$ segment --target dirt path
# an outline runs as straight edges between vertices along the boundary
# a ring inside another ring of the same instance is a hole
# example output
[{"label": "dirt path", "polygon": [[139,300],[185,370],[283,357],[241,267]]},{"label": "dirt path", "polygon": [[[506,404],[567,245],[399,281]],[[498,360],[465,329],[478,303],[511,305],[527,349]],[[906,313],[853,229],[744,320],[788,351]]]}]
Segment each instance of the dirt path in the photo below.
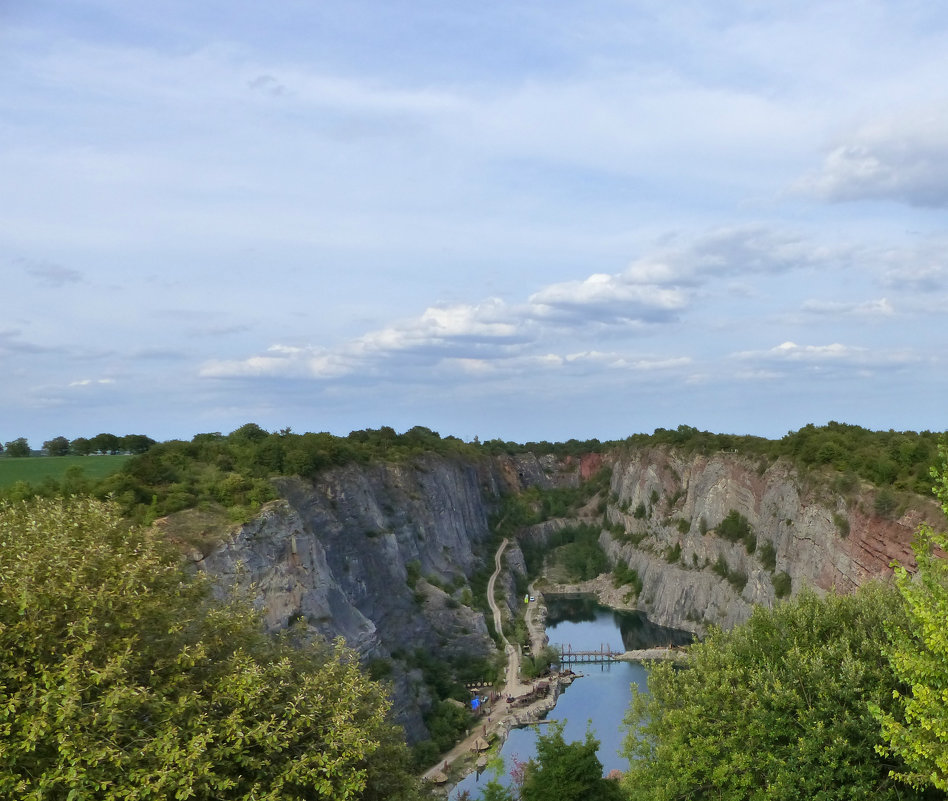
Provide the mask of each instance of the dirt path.
[{"label": "dirt path", "polygon": [[[532,711],[521,707],[514,711],[505,699],[526,694],[533,689],[533,685],[520,681],[521,654],[520,647],[510,642],[503,633],[501,610],[494,597],[496,581],[502,569],[502,556],[510,541],[505,537],[495,554],[495,569],[487,583],[487,597],[496,630],[504,645],[507,661],[504,686],[499,698],[495,701],[488,718],[480,722],[465,739],[440,758],[439,762],[424,773],[424,778],[431,780],[438,771],[446,773],[456,761],[470,757],[476,753],[475,740],[481,736],[489,739],[491,735],[500,732],[505,733],[511,726],[519,725]],[[531,631],[531,642],[545,642],[545,633],[542,620],[537,620],[536,607],[527,610],[528,624]]]}]

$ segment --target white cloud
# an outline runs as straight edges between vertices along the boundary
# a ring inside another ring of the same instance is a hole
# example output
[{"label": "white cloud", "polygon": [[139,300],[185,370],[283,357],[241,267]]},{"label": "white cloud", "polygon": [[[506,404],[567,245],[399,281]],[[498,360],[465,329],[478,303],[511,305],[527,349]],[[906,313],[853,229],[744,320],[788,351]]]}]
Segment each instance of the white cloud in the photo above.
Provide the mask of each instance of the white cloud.
[{"label": "white cloud", "polygon": [[891,200],[915,206],[948,207],[948,106],[943,100],[941,105],[922,111],[879,120],[860,128],[826,155],[821,169],[798,182],[797,188],[830,201]]},{"label": "white cloud", "polygon": [[673,312],[686,308],[687,302],[685,294],[678,289],[650,284],[634,283],[627,280],[624,274],[613,275],[594,274],[582,281],[572,281],[551,285],[530,296],[531,313],[537,317],[563,317],[584,318],[597,323],[626,322],[643,324],[666,321]]},{"label": "white cloud", "polygon": [[870,370],[879,367],[894,367],[919,362],[919,356],[908,349],[886,349],[874,350],[866,347],[833,343],[825,345],[800,345],[792,341],[787,341],[765,351],[743,351],[733,355],[739,360],[776,366],[781,365],[800,365],[814,368],[831,367],[852,367]]},{"label": "white cloud", "polygon": [[71,388],[76,387],[105,386],[115,384],[115,380],[110,378],[96,379],[80,379],[72,381],[67,386]]}]

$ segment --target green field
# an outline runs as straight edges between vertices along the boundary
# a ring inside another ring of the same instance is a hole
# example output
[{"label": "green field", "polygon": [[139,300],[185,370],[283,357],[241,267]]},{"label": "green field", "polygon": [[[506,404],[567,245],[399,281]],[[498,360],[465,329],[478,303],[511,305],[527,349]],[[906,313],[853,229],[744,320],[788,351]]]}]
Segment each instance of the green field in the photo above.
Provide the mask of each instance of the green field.
[{"label": "green field", "polygon": [[86,477],[95,480],[102,478],[118,471],[131,456],[127,454],[113,455],[68,456],[56,457],[23,457],[19,458],[0,456],[0,489],[6,488],[19,481],[25,481],[32,485],[39,485],[45,478],[50,477],[59,481],[70,466],[80,466]]}]

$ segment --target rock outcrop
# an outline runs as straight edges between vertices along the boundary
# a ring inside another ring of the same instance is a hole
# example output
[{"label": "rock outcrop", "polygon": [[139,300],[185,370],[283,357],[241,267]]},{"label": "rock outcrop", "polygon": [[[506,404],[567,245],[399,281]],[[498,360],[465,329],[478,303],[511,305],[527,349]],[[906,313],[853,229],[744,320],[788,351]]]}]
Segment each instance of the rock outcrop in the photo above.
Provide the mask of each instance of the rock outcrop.
[{"label": "rock outcrop", "polygon": [[[616,460],[606,515],[608,528],[600,540],[614,562],[623,562],[636,571],[642,583],[637,605],[658,623],[700,632],[710,623],[727,629],[747,619],[754,605],[773,605],[779,590],[796,593],[805,586],[819,592],[849,592],[867,580],[889,575],[891,561],[913,564],[910,541],[925,512],[912,512],[896,520],[870,515],[872,491],[843,497],[817,482],[806,482],[783,461],[769,463],[725,453],[684,458],[666,449],[650,449],[625,454]],[[716,535],[716,528],[733,511],[745,518],[752,532],[748,539],[732,542]]]}]

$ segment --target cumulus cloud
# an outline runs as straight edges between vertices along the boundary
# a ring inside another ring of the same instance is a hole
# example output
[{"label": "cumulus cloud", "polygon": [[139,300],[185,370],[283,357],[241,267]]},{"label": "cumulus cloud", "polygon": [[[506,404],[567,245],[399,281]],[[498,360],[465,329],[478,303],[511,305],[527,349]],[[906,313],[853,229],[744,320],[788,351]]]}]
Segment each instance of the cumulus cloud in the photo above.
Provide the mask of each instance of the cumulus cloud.
[{"label": "cumulus cloud", "polygon": [[[539,289],[519,304],[492,297],[477,303],[440,304],[428,307],[419,315],[370,331],[335,346],[274,344],[264,352],[240,359],[211,360],[202,367],[201,376],[219,378],[287,377],[332,380],[350,377],[401,377],[447,371],[462,376],[502,375],[514,370],[581,369],[649,371],[687,366],[689,356],[645,357],[575,347],[583,339],[646,335],[687,315],[702,287],[740,276],[780,276],[787,272],[819,266],[827,270],[850,264],[849,251],[815,244],[801,237],[760,226],[722,228],[675,246],[666,245],[633,261],[617,273],[593,273],[582,279],[552,283]],[[813,313],[883,314],[891,311],[884,299],[873,304],[822,307],[814,300]]]},{"label": "cumulus cloud", "polygon": [[830,201],[891,200],[911,205],[943,208],[948,205],[948,106],[923,113],[877,121],[858,130],[846,141],[831,149],[818,171],[803,178],[797,185],[798,189]]},{"label": "cumulus cloud", "polygon": [[652,283],[635,282],[634,278],[621,273],[616,275],[594,274],[581,281],[571,281],[551,285],[530,296],[529,301],[532,315],[542,318],[550,317],[559,318],[584,319],[600,323],[623,322],[642,324],[666,321],[687,305],[687,298],[681,290]]}]

